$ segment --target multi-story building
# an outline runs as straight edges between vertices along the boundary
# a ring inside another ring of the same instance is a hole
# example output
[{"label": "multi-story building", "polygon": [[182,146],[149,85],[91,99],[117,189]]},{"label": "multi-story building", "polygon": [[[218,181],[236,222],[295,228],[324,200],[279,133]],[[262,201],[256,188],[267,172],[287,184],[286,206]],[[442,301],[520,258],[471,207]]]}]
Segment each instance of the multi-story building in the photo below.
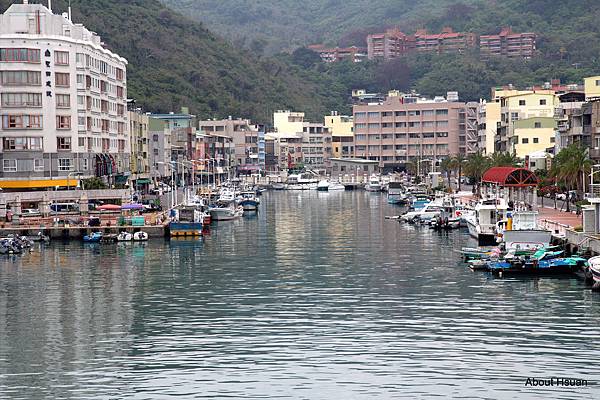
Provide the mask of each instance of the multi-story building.
[{"label": "multi-story building", "polygon": [[[515,121],[540,117],[546,117],[553,118],[555,110],[559,102],[558,97],[553,90],[542,90],[538,91],[520,90],[501,90],[493,89],[493,95],[494,101],[500,102],[501,112],[501,120],[497,132],[495,142],[495,151],[502,151],[515,152],[522,147],[517,147],[519,138],[515,134],[514,129]],[[517,156],[523,157],[527,154],[517,154]],[[544,149],[540,141],[540,150]]]},{"label": "multi-story building", "polygon": [[600,98],[600,76],[594,76],[590,77],[584,78],[584,88],[585,98],[588,100],[593,99]]},{"label": "multi-story building", "polygon": [[[232,138],[234,149],[234,161],[237,168],[238,172],[251,172],[261,169],[261,162],[260,149],[264,150],[264,136],[260,134],[263,129],[256,125],[253,125],[249,119],[229,119],[220,120],[207,120],[199,121],[199,130],[204,133],[209,135],[215,133],[225,135]],[[264,153],[263,155],[262,166],[264,166]]]},{"label": "multi-story building", "polygon": [[483,56],[487,56],[492,55],[513,58],[517,57],[526,58],[530,58],[534,55],[536,48],[536,34],[531,32],[519,33],[514,33],[510,27],[504,27],[498,35],[481,35],[479,41],[480,51]]},{"label": "multi-story building", "polygon": [[135,108],[133,101],[130,105],[128,113],[131,151],[130,162],[131,179],[133,187],[137,189],[144,190],[150,183],[149,139],[149,118],[147,114],[142,112],[140,108]]},{"label": "multi-story building", "polygon": [[354,134],[353,130],[354,128],[353,117],[347,116],[339,115],[337,111],[332,111],[330,115],[324,117],[324,125],[330,132],[332,139],[332,158],[341,158],[352,157],[354,154]]},{"label": "multi-story building", "polygon": [[369,59],[381,58],[386,59],[391,59],[399,57],[413,51],[416,47],[416,40],[414,35],[407,35],[396,28],[392,29],[389,29],[384,33],[371,34],[367,36],[367,54]]},{"label": "multi-story building", "polygon": [[413,95],[391,96],[381,103],[353,106],[354,121],[355,157],[378,161],[380,166],[386,170],[404,167],[407,162],[422,162],[426,159],[435,162],[449,156],[459,154],[462,148],[466,153],[466,146],[461,146],[460,137],[464,135],[464,127],[461,127],[461,114],[466,114],[466,104],[458,101],[449,101],[442,97],[427,99]]},{"label": "multi-story building", "polygon": [[474,33],[454,32],[451,27],[446,27],[438,34],[430,34],[424,29],[417,30],[415,34],[417,51],[421,52],[450,53],[460,53],[465,51],[470,48],[475,47],[478,39]]},{"label": "multi-story building", "polygon": [[210,182],[213,183],[221,183],[232,177],[235,166],[235,148],[234,141],[232,137],[219,131],[219,132],[204,133],[203,131],[199,131],[195,134],[193,158],[190,167],[190,171],[196,182],[201,184]]},{"label": "multi-story building", "polygon": [[363,61],[367,56],[366,49],[364,48],[354,46],[343,48],[340,47],[328,48],[322,45],[312,45],[307,47],[318,53],[322,61],[327,62],[336,62],[345,60],[349,60],[355,63]]},{"label": "multi-story building", "polygon": [[495,138],[501,119],[501,113],[500,102],[487,102],[484,100],[479,104],[478,111],[478,150],[489,155],[495,151]]},{"label": "multi-story building", "polygon": [[158,180],[169,179],[172,173],[171,154],[171,130],[168,121],[163,120],[150,117],[148,120],[148,134],[149,142],[148,146],[149,156],[149,165],[151,169],[150,175],[152,179]]},{"label": "multi-story building", "polygon": [[126,60],[104,47],[99,36],[81,25],[72,22],[69,14],[54,15],[50,9],[40,4],[29,4],[26,0],[21,4],[12,4],[0,18],[0,77],[1,153],[0,187],[6,189],[38,189],[52,187],[66,187],[75,175],[82,177],[105,176],[110,184],[125,184],[130,165],[130,147],[126,97]]},{"label": "multi-story building", "polygon": [[513,126],[513,134],[514,152],[518,158],[524,158],[534,153],[541,152],[545,152],[549,149],[553,149],[555,144],[556,120],[552,117],[531,117],[514,121]]},{"label": "multi-story building", "polygon": [[[274,124],[275,132],[272,134],[278,138],[280,145],[280,162],[281,160],[281,149],[289,149],[292,142],[291,148],[295,148],[293,153],[289,153],[291,158],[296,160],[301,159],[303,165],[311,169],[318,170],[327,170],[329,167],[329,160],[332,154],[331,141],[331,134],[328,128],[321,123],[311,123],[304,120],[305,116],[303,112],[295,112],[278,110],[274,114]],[[302,146],[296,146],[298,138]],[[297,160],[294,164],[298,165]]]}]

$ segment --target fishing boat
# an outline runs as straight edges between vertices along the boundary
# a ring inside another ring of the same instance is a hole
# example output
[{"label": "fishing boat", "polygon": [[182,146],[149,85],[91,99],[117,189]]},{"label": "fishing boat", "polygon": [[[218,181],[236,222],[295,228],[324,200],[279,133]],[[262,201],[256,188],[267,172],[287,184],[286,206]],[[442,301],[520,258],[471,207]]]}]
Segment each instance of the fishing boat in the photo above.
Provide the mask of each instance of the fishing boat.
[{"label": "fishing boat", "polygon": [[380,192],[382,189],[381,180],[379,176],[375,174],[372,174],[369,179],[368,183],[365,186],[365,190],[371,192]]},{"label": "fishing boat", "polygon": [[551,237],[551,231],[542,229],[539,229],[537,222],[538,213],[533,211],[516,211],[514,212],[507,212],[506,218],[498,222],[496,229],[498,235],[507,250],[512,248],[523,249],[536,249],[546,247],[550,245]]},{"label": "fishing boat", "polygon": [[534,257],[530,259],[523,257],[519,257],[514,259],[503,261],[490,262],[488,265],[489,271],[495,276],[503,277],[506,276],[537,276],[560,275],[569,275],[574,274],[579,270],[585,267],[587,260],[579,257],[553,258],[548,259],[544,258],[538,259]]},{"label": "fishing boat", "polygon": [[478,240],[478,246],[493,245],[497,244],[497,222],[504,219],[508,208],[503,199],[489,199],[487,200],[482,200],[476,205],[473,213],[469,213],[465,217],[469,230],[469,234]]},{"label": "fishing boat", "polygon": [[93,232],[89,235],[85,235],[83,238],[84,243],[85,242],[92,243],[97,243],[101,241],[103,237],[103,234],[100,232]]},{"label": "fishing boat", "polygon": [[212,220],[217,221],[226,221],[236,219],[244,215],[244,211],[242,206],[236,206],[232,205],[225,207],[212,207],[208,209],[211,215]]},{"label": "fishing boat", "polygon": [[392,182],[390,181],[388,185],[387,200],[389,204],[403,204],[407,201],[403,191],[403,185],[399,182]]},{"label": "fishing boat", "polygon": [[243,209],[245,211],[257,211],[260,201],[253,191],[246,191],[241,193],[239,199],[239,204]]},{"label": "fishing boat", "polygon": [[170,237],[190,236],[193,237],[201,236],[202,232],[204,216],[203,212],[195,206],[183,205],[171,210],[172,218],[169,224],[169,233]]},{"label": "fishing boat", "polygon": [[286,190],[310,190],[317,189],[319,181],[314,174],[310,173],[303,173],[299,174],[293,174],[288,176]]}]

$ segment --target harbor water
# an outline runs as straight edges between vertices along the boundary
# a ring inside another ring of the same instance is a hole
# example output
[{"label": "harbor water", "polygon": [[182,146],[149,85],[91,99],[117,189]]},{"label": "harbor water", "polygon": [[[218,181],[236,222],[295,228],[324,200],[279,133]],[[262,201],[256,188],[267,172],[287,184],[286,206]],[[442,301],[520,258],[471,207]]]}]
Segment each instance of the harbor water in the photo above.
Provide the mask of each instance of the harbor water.
[{"label": "harbor water", "polygon": [[[0,399],[142,399],[197,398],[304,399],[476,398],[504,399],[523,398],[600,399],[600,297],[577,279],[536,278],[522,279],[495,279],[485,274],[471,272],[461,261],[457,250],[472,243],[465,231],[439,232],[386,219],[401,209],[387,204],[385,195],[362,192],[265,192],[258,214],[235,221],[213,224],[210,235],[199,241],[155,240],[145,243],[93,244],[55,242],[24,256],[0,257]],[[586,379],[588,386],[574,388],[526,386],[526,378],[547,379],[552,377]]]}]

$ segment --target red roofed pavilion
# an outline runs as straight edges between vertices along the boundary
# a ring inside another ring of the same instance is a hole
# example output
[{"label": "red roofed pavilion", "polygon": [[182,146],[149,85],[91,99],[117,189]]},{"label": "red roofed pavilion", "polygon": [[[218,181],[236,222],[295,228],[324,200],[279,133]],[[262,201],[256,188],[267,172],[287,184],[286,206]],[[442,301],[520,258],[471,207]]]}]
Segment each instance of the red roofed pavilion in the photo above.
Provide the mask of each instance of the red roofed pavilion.
[{"label": "red roofed pavilion", "polygon": [[523,187],[538,186],[539,181],[536,175],[531,171],[525,168],[509,167],[492,167],[485,172],[482,178],[482,183],[489,183],[507,187]]}]

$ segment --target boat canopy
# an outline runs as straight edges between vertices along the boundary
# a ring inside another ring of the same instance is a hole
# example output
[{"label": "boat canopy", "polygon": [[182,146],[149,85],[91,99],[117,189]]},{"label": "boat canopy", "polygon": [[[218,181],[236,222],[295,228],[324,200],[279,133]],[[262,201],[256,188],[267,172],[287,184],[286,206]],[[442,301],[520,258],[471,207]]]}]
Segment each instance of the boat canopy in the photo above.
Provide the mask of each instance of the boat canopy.
[{"label": "boat canopy", "polygon": [[485,172],[482,178],[482,182],[496,184],[507,187],[526,187],[538,185],[539,181],[535,174],[531,171],[525,168],[507,167],[492,167]]}]

